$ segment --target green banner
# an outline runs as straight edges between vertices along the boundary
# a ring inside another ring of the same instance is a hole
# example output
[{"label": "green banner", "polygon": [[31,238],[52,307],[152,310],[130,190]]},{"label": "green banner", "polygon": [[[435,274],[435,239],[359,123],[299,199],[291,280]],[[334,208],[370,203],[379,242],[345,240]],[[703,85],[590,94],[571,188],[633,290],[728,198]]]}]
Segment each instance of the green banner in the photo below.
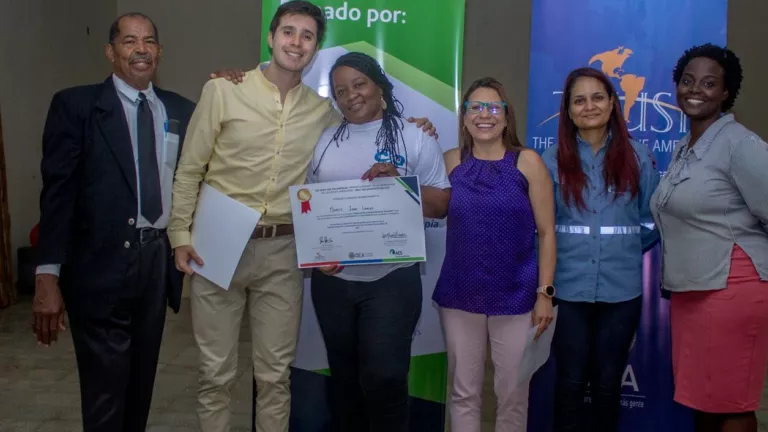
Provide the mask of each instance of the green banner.
[{"label": "green banner", "polygon": [[[423,102],[410,107],[406,105],[406,114],[429,118],[437,127],[441,137],[441,145],[445,150],[457,146],[456,113],[460,97],[464,18],[464,0],[426,0],[420,1],[398,0],[360,0],[356,1],[324,0],[313,2],[324,10],[327,20],[327,32],[316,59],[305,74],[305,82],[314,88],[322,95],[327,96],[327,72],[334,59],[345,52],[354,51],[363,52],[377,58],[388,74],[409,88],[444,108],[446,112],[432,113],[429,104],[422,106]],[[274,12],[283,1],[277,0],[263,0],[261,62],[269,61],[271,53],[267,43],[267,35]],[[406,94],[395,94],[405,105]]]},{"label": "green banner", "polygon": [[[438,130],[440,147],[445,151],[457,146],[458,120],[457,113],[461,95],[461,74],[465,1],[461,0],[322,0],[313,2],[324,10],[327,20],[326,36],[315,58],[303,75],[303,81],[323,96],[329,96],[329,71],[337,57],[348,52],[363,52],[377,59],[394,85],[394,94],[403,104],[405,117],[428,117]],[[427,263],[422,263],[423,301],[421,318],[414,336],[409,384],[410,392],[415,401],[411,406],[423,432],[442,430],[446,387],[446,358],[442,332],[437,311],[431,299],[443,260],[445,247],[445,221],[425,220],[427,248]],[[314,392],[310,385],[317,379],[326,379],[329,372],[323,341],[312,306],[309,279],[305,279],[304,305],[292,386],[302,388],[302,394],[293,391],[294,404],[302,405],[302,414],[292,414],[297,424],[322,423],[321,419],[295,419],[296,416],[310,417],[321,414],[309,414],[306,405],[321,405],[325,402],[309,399]],[[273,14],[284,0],[263,0],[261,62],[268,62],[272,56],[266,40]]]},{"label": "green banner", "polygon": [[[437,101],[445,101],[448,108],[455,109],[458,94],[456,89],[460,89],[464,18],[464,1],[456,0],[436,1],[383,0],[353,1],[326,0],[314,2],[324,10],[328,25],[322,48],[326,49],[341,46],[349,46],[349,51],[363,51],[370,54],[370,49],[360,48],[366,44],[391,56],[388,60],[402,62],[404,67],[392,72],[409,81],[409,69],[424,74],[411,83]],[[262,61],[269,61],[270,51],[266,41],[266,36],[274,11],[283,1],[265,0],[263,18]]]}]

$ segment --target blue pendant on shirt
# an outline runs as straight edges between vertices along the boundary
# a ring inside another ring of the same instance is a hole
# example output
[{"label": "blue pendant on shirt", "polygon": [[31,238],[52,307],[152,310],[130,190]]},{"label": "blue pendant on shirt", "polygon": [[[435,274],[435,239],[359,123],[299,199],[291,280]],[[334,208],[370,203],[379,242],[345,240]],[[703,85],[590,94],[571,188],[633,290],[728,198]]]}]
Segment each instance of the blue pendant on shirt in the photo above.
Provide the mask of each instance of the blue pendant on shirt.
[{"label": "blue pendant on shirt", "polygon": [[377,151],[374,157],[377,163],[392,163],[397,167],[401,168],[405,166],[406,159],[402,155],[398,155],[393,163],[393,161],[389,151],[384,149]]}]

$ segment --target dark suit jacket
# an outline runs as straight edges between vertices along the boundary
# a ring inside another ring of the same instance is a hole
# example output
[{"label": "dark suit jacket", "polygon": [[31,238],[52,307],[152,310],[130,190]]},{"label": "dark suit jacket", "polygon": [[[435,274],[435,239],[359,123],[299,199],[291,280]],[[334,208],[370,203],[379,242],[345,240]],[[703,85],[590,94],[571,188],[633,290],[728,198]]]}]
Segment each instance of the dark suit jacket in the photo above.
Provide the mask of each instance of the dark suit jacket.
[{"label": "dark suit jacket", "polygon": [[[136,174],[131,140],[123,108],[110,75],[103,83],[65,89],[55,94],[50,105],[43,136],[41,212],[39,243],[39,264],[62,264],[59,282],[68,310],[79,309],[85,313],[96,313],[120,295],[129,263],[139,259],[136,247],[125,248],[125,242],[135,240],[136,227],[128,222],[138,214]],[[189,120],[195,108],[194,103],[177,94],[154,87],[155,92],[164,105],[169,119],[179,121],[179,156]],[[177,271],[169,252],[168,302],[171,308],[178,313],[183,275]]]}]

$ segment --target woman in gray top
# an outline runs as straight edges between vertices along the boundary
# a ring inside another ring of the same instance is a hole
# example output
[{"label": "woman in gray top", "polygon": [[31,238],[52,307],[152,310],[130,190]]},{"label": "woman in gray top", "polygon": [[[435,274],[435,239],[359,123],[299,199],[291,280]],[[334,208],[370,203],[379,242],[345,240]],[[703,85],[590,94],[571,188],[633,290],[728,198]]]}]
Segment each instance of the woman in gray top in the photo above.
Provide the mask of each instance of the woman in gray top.
[{"label": "woman in gray top", "polygon": [[675,149],[669,169],[651,199],[651,211],[661,235],[663,256],[663,287],[671,292],[672,357],[675,387],[675,401],[696,410],[696,431],[757,431],[754,411],[759,407],[768,357],[768,145],[755,134],[737,122],[732,114],[725,114],[733,105],[741,86],[742,72],[739,60],[730,50],[708,44],[690,49],[680,59],[674,71],[678,105],[690,119],[690,132]]}]

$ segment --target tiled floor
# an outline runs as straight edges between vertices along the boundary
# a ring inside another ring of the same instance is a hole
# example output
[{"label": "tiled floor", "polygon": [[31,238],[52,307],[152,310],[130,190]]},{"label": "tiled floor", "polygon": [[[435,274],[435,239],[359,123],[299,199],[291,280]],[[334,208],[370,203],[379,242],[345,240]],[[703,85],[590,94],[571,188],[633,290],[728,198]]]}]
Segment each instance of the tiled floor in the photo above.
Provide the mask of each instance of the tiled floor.
[{"label": "tiled floor", "polygon": [[[30,328],[31,302],[29,298],[21,298],[17,304],[6,310],[0,310],[0,432],[81,432],[78,380],[71,337],[66,331],[58,343],[48,348],[37,346]],[[192,338],[188,308],[186,303],[179,315],[169,314],[166,323],[148,430],[152,432],[167,432],[196,431],[195,396],[197,385],[197,349]],[[232,431],[250,431],[251,398],[252,394],[251,375],[244,372],[249,368],[250,336],[248,330],[241,332],[243,340],[240,346],[238,381],[233,391],[233,406]]]},{"label": "tiled floor", "polygon": [[[66,331],[57,344],[49,348],[37,346],[29,326],[31,303],[30,298],[21,298],[17,304],[6,310],[0,310],[0,432],[74,432],[81,431],[78,381],[71,339]],[[184,302],[180,315],[168,314],[148,430],[152,432],[167,432],[196,431],[195,406],[197,351],[192,338],[188,302]],[[251,375],[244,371],[249,370],[250,334],[245,325],[241,334],[238,380],[233,392],[233,432],[250,431],[251,395]],[[492,394],[488,394],[484,404],[483,432],[493,432],[493,408],[495,404]],[[768,405],[764,397],[763,410],[759,413],[760,431],[768,432]],[[492,370],[486,373],[486,394],[492,391]]]}]

